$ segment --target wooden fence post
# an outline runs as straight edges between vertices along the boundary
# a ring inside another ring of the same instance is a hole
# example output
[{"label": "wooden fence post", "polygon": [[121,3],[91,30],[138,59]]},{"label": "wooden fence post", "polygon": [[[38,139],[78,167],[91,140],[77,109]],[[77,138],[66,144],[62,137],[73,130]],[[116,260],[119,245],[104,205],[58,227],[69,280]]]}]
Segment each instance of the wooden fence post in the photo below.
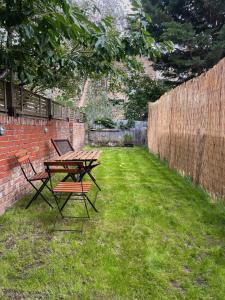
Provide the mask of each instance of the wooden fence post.
[{"label": "wooden fence post", "polygon": [[16,108],[14,100],[14,91],[13,86],[11,82],[6,82],[6,101],[7,105],[8,113],[10,116],[16,116]]},{"label": "wooden fence post", "polygon": [[50,120],[53,118],[53,112],[54,114],[53,110],[52,103],[50,99],[47,99],[48,103],[47,103],[48,117]]}]

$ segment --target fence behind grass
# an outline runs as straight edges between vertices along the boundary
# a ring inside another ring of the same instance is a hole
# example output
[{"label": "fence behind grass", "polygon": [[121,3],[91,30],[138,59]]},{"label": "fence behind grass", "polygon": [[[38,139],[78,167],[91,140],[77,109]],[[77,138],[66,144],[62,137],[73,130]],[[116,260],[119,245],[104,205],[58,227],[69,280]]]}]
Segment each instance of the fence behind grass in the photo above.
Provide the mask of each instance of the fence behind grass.
[{"label": "fence behind grass", "polygon": [[[119,145],[117,146],[123,145],[124,140],[124,136],[127,135],[131,136],[135,145],[146,145],[147,143],[147,122],[143,121],[135,121],[135,125],[134,128],[129,129],[125,130],[117,129],[104,129],[100,128],[97,126],[89,131],[89,142],[93,145]],[[122,121],[117,121],[118,125]]]},{"label": "fence behind grass", "polygon": [[150,151],[160,156],[160,158],[168,161],[170,167],[178,170],[184,174],[191,177],[195,183],[201,185],[213,194],[225,196],[225,59],[223,59],[213,68],[206,73],[196,78],[185,83],[162,96],[157,102],[149,104],[148,137],[148,146]]}]

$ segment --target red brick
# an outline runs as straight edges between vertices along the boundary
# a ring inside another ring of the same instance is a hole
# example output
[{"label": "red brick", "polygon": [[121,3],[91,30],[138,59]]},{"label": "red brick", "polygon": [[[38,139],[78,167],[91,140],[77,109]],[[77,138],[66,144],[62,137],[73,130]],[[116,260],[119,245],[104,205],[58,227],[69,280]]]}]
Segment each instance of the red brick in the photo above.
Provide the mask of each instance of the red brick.
[{"label": "red brick", "polygon": [[[82,127],[81,123],[77,128],[74,124],[70,125],[68,121],[39,119],[24,117],[15,118],[0,113],[0,123],[6,126],[6,134],[0,138],[0,213],[4,212],[6,208],[22,197],[30,189],[29,185],[23,177],[19,168],[16,164],[14,158],[15,153],[21,149],[27,149],[35,166],[39,170],[43,169],[43,161],[57,155],[51,143],[51,138],[66,138],[71,139],[74,144],[75,148],[84,142],[84,138],[82,130],[79,131],[78,127]],[[43,132],[46,126],[48,129],[48,133]]]}]

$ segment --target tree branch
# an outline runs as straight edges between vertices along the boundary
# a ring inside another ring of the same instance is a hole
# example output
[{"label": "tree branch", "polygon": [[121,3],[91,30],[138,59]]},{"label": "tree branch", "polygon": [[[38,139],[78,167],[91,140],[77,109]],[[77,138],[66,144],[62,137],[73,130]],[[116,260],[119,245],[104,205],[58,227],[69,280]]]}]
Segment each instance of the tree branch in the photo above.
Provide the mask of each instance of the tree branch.
[{"label": "tree branch", "polygon": [[4,70],[0,70],[0,78],[1,80],[5,78],[9,73],[9,69],[2,69]]}]

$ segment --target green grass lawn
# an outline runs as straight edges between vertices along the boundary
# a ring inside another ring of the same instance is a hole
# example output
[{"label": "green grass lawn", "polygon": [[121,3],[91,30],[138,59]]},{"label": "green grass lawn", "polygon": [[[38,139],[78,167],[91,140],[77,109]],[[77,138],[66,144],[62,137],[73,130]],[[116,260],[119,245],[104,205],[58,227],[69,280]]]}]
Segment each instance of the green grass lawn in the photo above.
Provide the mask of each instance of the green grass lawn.
[{"label": "green grass lawn", "polygon": [[[85,221],[83,234],[75,233],[65,233],[53,231],[53,224],[58,216],[40,198],[27,210],[23,210],[30,196],[20,201],[0,218],[0,299],[142,299],[214,299],[225,299],[225,207],[221,204],[214,204],[203,191],[194,187],[191,183],[172,171],[142,148],[106,148],[101,157],[101,166],[96,169],[95,174],[103,189],[98,198],[96,205],[99,210],[99,214],[90,209],[91,220]],[[57,225],[62,225],[63,221],[57,218]],[[77,227],[83,224],[73,220]],[[68,210],[73,208],[69,205]]]}]

